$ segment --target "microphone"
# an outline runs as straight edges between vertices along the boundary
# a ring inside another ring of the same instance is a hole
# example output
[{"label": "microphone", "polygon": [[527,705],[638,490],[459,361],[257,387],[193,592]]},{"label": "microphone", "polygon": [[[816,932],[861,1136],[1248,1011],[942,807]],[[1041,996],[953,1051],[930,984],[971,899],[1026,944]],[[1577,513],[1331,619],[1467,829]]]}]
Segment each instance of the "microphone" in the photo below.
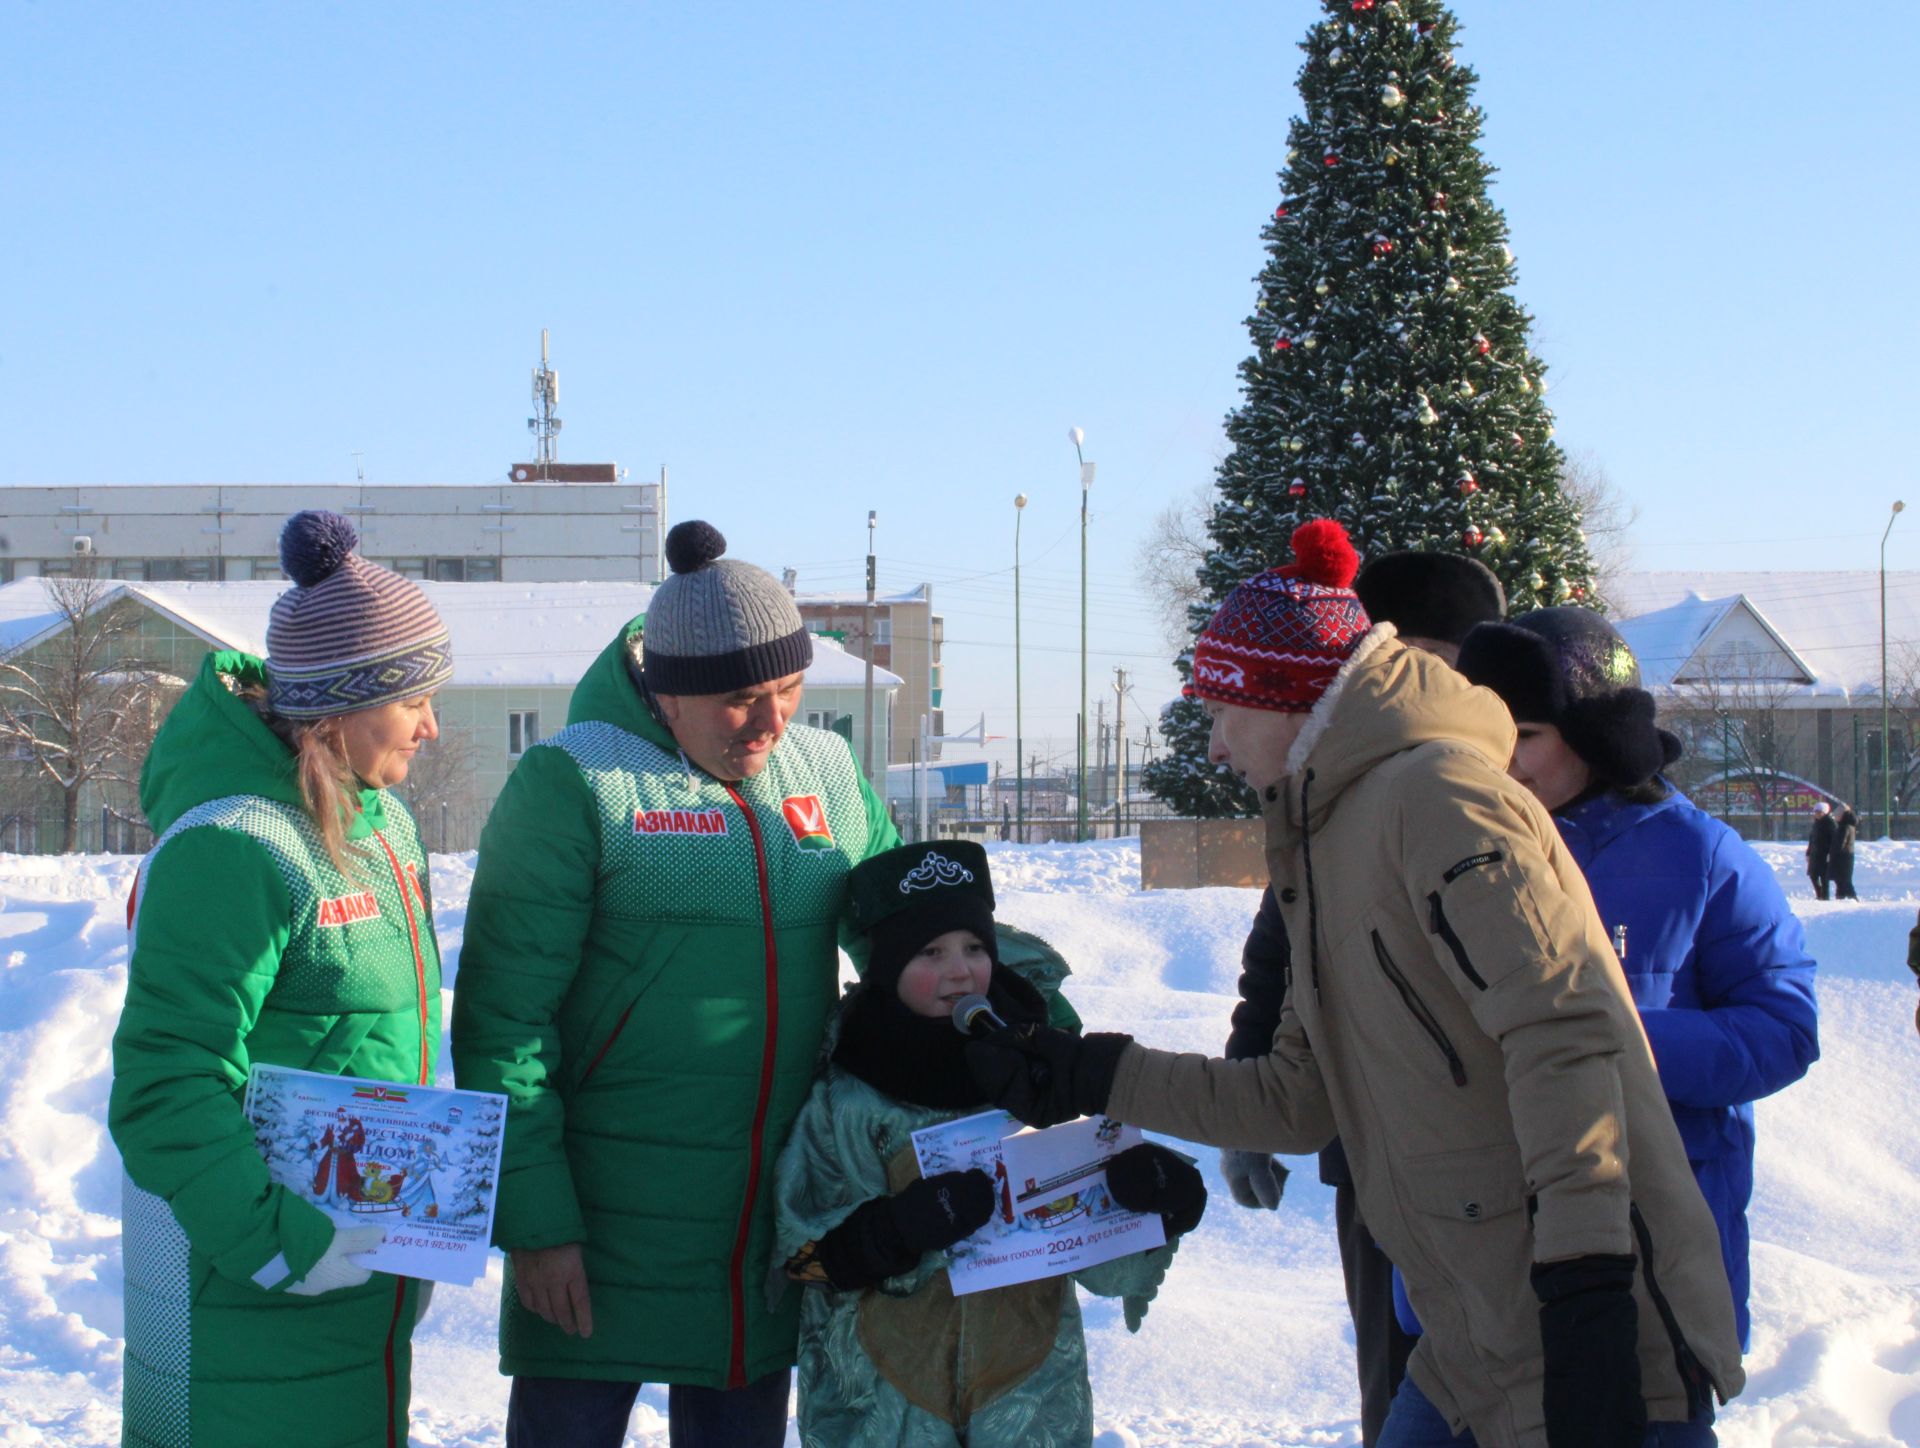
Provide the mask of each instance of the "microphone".
[{"label": "microphone", "polygon": [[983,1036],[993,1029],[1004,1029],[1007,1025],[994,1011],[985,996],[978,994],[969,994],[957,1001],[952,1011],[952,1020],[956,1030],[966,1036]]}]

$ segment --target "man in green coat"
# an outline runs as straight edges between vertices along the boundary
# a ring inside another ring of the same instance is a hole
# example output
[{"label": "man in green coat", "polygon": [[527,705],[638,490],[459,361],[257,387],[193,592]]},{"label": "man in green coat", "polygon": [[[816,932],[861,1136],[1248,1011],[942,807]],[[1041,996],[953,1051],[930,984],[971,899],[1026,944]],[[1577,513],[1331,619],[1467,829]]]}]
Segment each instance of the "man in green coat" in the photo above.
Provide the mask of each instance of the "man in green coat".
[{"label": "man in green coat", "polygon": [[772,1166],[808,1089],[837,984],[837,948],[849,869],[899,840],[842,737],[791,723],[813,647],[790,596],[766,571],[722,556],[725,540],[706,523],[673,528],[666,549],[673,574],[655,593],[646,616],[609,645],[576,689],[567,728],[525,754],[487,822],[474,881],[454,1007],[454,1060],[460,1086],[506,1093],[510,1102],[494,1239],[510,1256],[500,1329],[502,1371],[514,1377],[507,1428],[509,1448],[618,1448],[641,1383],[667,1383],[675,1443],[781,1444],[798,1329],[795,1301],[770,1314],[762,1302],[773,1242]]}]

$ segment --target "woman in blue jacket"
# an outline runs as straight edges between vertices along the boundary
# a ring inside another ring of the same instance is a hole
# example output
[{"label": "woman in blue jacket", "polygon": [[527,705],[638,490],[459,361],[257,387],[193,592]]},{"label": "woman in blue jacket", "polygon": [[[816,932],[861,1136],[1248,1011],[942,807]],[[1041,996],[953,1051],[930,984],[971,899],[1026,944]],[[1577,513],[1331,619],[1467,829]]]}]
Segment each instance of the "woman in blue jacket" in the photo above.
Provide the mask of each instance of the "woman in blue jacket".
[{"label": "woman in blue jacket", "polygon": [[1697,808],[1660,776],[1680,755],[1679,740],[1655,725],[1655,709],[1629,648],[1604,618],[1586,609],[1556,606],[1474,629],[1460,650],[1459,670],[1503,697],[1519,729],[1511,771],[1554,815],[1564,840],[1581,866],[1629,982],[1695,1175],[1719,1225],[1743,1349],[1750,1337],[1747,1205],[1751,1194],[1754,1138],[1753,1102],[1799,1080],[1818,1055],[1814,974],[1801,927],[1768,866],[1732,829]]}]

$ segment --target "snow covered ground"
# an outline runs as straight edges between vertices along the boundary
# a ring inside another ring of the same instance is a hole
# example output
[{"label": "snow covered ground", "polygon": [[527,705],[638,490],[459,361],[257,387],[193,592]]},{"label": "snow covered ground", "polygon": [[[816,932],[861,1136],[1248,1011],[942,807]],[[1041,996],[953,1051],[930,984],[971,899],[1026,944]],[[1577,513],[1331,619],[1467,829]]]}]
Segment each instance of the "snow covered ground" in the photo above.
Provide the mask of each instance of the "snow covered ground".
[{"label": "snow covered ground", "polygon": [[[1796,904],[1822,968],[1822,1058],[1806,1081],[1760,1106],[1759,1184],[1754,1211],[1756,1305],[1749,1388],[1721,1417],[1724,1444],[1920,1444],[1920,1045],[1913,1028],[1914,984],[1902,962],[1920,891],[1920,843],[1864,844],[1857,904],[1814,902],[1792,846],[1762,846]],[[110,1040],[126,981],[124,910],[133,859],[0,856],[0,1448],[47,1444],[86,1448],[118,1443],[121,1331],[117,1156],[104,1128]],[[1277,1215],[1235,1209],[1202,1150],[1215,1198],[1139,1335],[1130,1337],[1107,1302],[1086,1303],[1100,1445],[1345,1444],[1359,1439],[1350,1340],[1331,1225],[1331,1194],[1301,1161]],[[1071,995],[1091,1027],[1128,1029],[1152,1045],[1216,1051],[1225,1037],[1241,940],[1257,899],[1249,890],[1140,893],[1134,841],[1084,846],[992,847],[1004,918],[1048,935],[1076,966]],[[485,1285],[441,1289],[418,1339],[412,1441],[418,1448],[499,1445],[507,1387],[494,1368],[498,1260]],[[435,859],[436,922],[453,979],[473,860],[459,856]],[[633,1442],[665,1445],[664,1392],[649,1389],[635,1418]]]}]

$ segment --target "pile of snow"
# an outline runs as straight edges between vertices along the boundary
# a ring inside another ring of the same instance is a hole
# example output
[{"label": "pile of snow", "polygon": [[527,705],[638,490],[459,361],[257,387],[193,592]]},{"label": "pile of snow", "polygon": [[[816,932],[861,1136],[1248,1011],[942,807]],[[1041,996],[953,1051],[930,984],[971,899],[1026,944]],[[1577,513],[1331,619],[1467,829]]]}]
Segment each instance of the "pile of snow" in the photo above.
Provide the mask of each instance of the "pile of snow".
[{"label": "pile of snow", "polygon": [[[1721,1416],[1726,1444],[1920,1443],[1920,1065],[1913,1023],[1914,984],[1902,962],[1920,891],[1920,844],[1870,841],[1860,849],[1861,903],[1814,902],[1795,846],[1762,846],[1801,915],[1822,968],[1822,1059],[1804,1083],[1759,1106],[1760,1155],[1754,1212],[1755,1336],[1748,1391]],[[111,1037],[126,982],[124,910],[133,859],[0,857],[0,1446],[117,1444],[121,1341],[118,1160],[104,1127]],[[1359,1439],[1351,1346],[1327,1190],[1300,1161],[1278,1214],[1241,1211],[1228,1200],[1209,1151],[1198,1149],[1216,1197],[1137,1336],[1128,1335],[1110,1303],[1086,1301],[1100,1448],[1137,1444],[1345,1444]],[[1152,1045],[1216,1051],[1226,1035],[1242,940],[1257,900],[1251,890],[1139,891],[1137,843],[1124,841],[1081,846],[991,846],[1003,918],[1045,934],[1076,966],[1069,992],[1091,1027],[1127,1029]],[[420,1448],[477,1448],[501,1443],[506,1389],[494,1362],[499,1263],[472,1289],[441,1287],[418,1338],[412,1442]],[[436,925],[454,975],[474,861],[470,854],[434,860]],[[632,1441],[665,1445],[664,1391],[645,1390]]]}]

